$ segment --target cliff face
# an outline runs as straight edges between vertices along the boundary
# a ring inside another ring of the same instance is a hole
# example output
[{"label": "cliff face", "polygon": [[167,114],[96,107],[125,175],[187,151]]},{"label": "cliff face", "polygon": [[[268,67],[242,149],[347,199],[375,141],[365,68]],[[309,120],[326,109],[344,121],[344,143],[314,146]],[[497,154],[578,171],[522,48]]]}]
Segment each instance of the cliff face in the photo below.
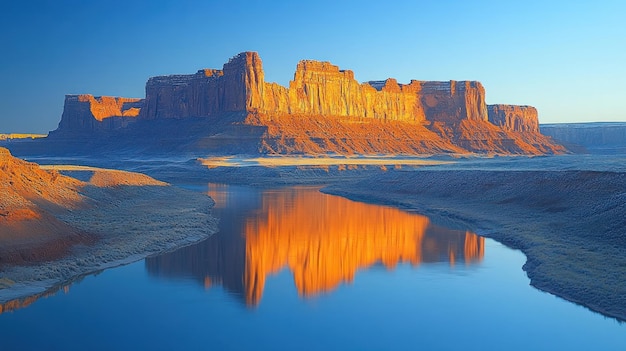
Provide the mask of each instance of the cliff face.
[{"label": "cliff face", "polygon": [[260,60],[257,53],[248,52],[237,55],[224,65],[222,70],[212,69],[203,69],[192,75],[181,75],[159,76],[150,78],[146,85],[146,97],[145,106],[138,118],[147,120],[172,118],[207,117],[217,115],[224,112],[247,111],[252,105],[261,103],[256,100],[263,95],[263,73]]},{"label": "cliff face", "polygon": [[80,132],[91,132],[99,130],[124,128],[134,121],[143,105],[143,99],[104,96],[98,97],[86,94],[80,95],[66,95],[65,100],[63,113],[57,131]]},{"label": "cliff face", "polygon": [[474,120],[487,121],[487,111],[485,101],[485,90],[480,82],[470,81],[452,81],[446,82],[426,81],[424,82],[417,82],[421,87],[418,91],[422,103],[428,120],[449,123],[455,123],[464,120]]},{"label": "cliff face", "polygon": [[455,81],[441,82],[412,80],[409,84],[398,84],[396,80],[375,81],[359,84],[354,78],[353,71],[343,70],[327,62],[301,61],[288,88],[272,83],[263,83],[255,92],[249,105],[254,116],[247,118],[246,123],[266,126],[268,130],[262,142],[263,151],[273,153],[375,153],[379,152],[396,153],[487,152],[524,154],[557,153],[565,150],[543,136],[537,135],[537,117],[535,108],[523,107],[519,117],[513,113],[509,118],[513,126],[503,125],[494,125],[489,121],[484,88],[481,83],[473,81]]},{"label": "cliff face", "polygon": [[489,105],[487,106],[489,122],[504,129],[509,131],[526,132],[532,132],[539,133],[538,113],[535,107],[529,106],[507,105],[498,104],[496,105]]},{"label": "cliff face", "polygon": [[480,82],[429,82],[412,80],[410,84],[398,84],[396,80],[391,78],[384,81],[373,81],[361,84],[354,79],[354,73],[349,70],[342,70],[328,62],[321,62],[306,60],[298,63],[294,77],[288,89],[273,83],[264,83],[259,91],[261,95],[249,105],[258,112],[269,114],[291,114],[295,115],[348,117],[353,120],[370,119],[422,123],[426,121],[458,121],[464,119],[487,120],[486,106],[484,100],[485,92]]},{"label": "cliff face", "polygon": [[418,97],[415,93],[419,86],[400,86],[395,80],[390,79],[375,87],[367,83],[361,84],[355,80],[353,72],[348,70],[341,70],[336,66],[327,62],[307,61],[301,61],[297,66],[293,81],[289,83],[289,88],[285,88],[272,83],[264,83],[263,96],[257,99],[261,104],[251,104],[256,111],[267,114],[278,114],[306,116],[322,116],[345,117],[352,120],[373,119],[388,121],[421,122],[425,119],[422,107]]},{"label": "cliff face", "polygon": [[[59,130],[93,131],[99,128],[112,129],[128,126],[130,114],[141,121],[165,121],[177,119],[209,121],[201,127],[211,126],[203,139],[203,145],[217,145],[224,141],[223,137],[213,142],[209,136],[220,134],[237,140],[239,131],[244,134],[244,125],[266,130],[263,135],[250,145],[260,145],[259,152],[277,153],[432,153],[451,152],[455,153],[484,152],[534,154],[564,152],[563,148],[538,134],[537,110],[528,106],[491,105],[488,110],[485,100],[485,90],[479,81],[450,81],[442,82],[413,80],[408,84],[400,84],[394,79],[359,83],[351,70],[341,70],[331,63],[305,60],[298,63],[293,79],[287,87],[265,81],[261,60],[256,52],[244,52],[233,57],[220,69],[203,69],[194,74],[151,77],[146,84],[146,99],[96,98],[86,95],[68,97]],[[169,129],[179,127],[167,123]]]},{"label": "cliff face", "polygon": [[433,82],[413,81],[409,84],[398,84],[395,78],[361,84],[354,79],[354,73],[349,70],[342,70],[328,62],[305,60],[298,63],[294,77],[287,88],[274,83],[265,82],[261,59],[257,53],[247,52],[233,57],[221,70],[203,69],[192,75],[175,75],[150,78],[146,86],[146,104],[139,118],[146,119],[204,117],[226,112],[243,111],[279,116],[284,115],[345,117],[352,120],[369,119],[423,123],[427,120],[440,121],[456,121],[464,119],[487,120],[486,106],[484,102],[485,90],[479,82]]}]

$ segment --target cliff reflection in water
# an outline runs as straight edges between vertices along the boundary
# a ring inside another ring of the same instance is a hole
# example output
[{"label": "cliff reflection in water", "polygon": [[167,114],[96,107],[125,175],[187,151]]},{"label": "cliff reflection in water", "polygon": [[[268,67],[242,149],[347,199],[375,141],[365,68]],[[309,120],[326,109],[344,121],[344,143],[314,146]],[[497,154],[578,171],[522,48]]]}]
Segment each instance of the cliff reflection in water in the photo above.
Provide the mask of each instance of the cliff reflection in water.
[{"label": "cliff reflection in water", "polygon": [[247,305],[256,306],[261,300],[267,276],[288,268],[293,274],[295,285],[300,295],[306,297],[333,290],[342,283],[352,281],[357,271],[380,263],[391,270],[399,263],[409,263],[415,266],[430,262],[448,262],[452,265],[479,262],[484,254],[484,239],[470,232],[449,229],[431,224],[427,217],[393,208],[356,202],[339,197],[320,193],[317,188],[298,187],[264,191],[233,189],[229,187],[211,185],[208,192],[217,202],[215,213],[220,219],[220,233],[199,244],[145,260],[149,274],[168,277],[190,276],[208,287],[218,283],[232,293],[241,297]]}]

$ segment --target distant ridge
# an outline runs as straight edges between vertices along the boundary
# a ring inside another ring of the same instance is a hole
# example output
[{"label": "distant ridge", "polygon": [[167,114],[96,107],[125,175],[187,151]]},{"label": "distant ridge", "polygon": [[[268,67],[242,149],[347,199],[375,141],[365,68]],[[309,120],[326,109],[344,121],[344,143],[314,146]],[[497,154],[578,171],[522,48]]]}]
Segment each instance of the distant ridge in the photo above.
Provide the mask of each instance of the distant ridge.
[{"label": "distant ridge", "polygon": [[540,129],[542,133],[553,138],[556,141],[568,146],[571,150],[576,152],[599,153],[626,153],[626,122],[590,122],[588,123],[572,123],[550,124],[541,124]]}]

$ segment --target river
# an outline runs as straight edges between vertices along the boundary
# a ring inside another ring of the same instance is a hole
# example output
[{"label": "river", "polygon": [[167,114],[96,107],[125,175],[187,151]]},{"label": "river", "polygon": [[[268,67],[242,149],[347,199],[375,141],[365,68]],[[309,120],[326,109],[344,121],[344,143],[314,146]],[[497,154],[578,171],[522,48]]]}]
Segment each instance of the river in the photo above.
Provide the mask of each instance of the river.
[{"label": "river", "polygon": [[213,212],[220,220],[220,232],[200,243],[87,277],[45,297],[6,305],[0,315],[0,346],[2,350],[120,350],[124,349],[179,350],[209,349],[228,350],[386,350],[397,349],[478,350],[486,349],[553,350],[626,349],[626,330],[624,325],[531,287],[521,267],[525,261],[524,255],[471,232],[437,225],[424,216],[389,207],[357,202],[319,192],[317,187],[288,187],[273,189],[258,189],[240,186],[209,184],[187,188],[208,193],[217,201]]}]

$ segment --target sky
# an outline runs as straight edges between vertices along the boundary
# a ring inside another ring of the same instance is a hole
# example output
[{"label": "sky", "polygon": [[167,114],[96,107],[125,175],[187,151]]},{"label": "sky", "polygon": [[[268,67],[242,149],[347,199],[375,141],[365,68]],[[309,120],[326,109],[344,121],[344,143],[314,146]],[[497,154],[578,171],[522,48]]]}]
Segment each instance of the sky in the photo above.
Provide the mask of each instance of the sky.
[{"label": "sky", "polygon": [[297,62],[303,59],[329,61],[343,69],[353,70],[358,81],[395,78],[401,83],[417,80],[478,80],[485,86],[487,103],[532,105],[538,108],[540,123],[607,121],[626,121],[626,0],[558,1],[425,0],[399,1],[361,0],[273,1],[167,1],[161,0],[139,1],[39,1],[1,1],[0,13],[0,133],[44,133],[56,129],[62,113],[65,94],[83,93],[114,96],[145,97],[145,83],[150,76],[170,74],[191,74],[202,68],[220,68],[231,57],[242,51],[257,51],[263,62],[266,80],[286,85],[293,77]]}]

